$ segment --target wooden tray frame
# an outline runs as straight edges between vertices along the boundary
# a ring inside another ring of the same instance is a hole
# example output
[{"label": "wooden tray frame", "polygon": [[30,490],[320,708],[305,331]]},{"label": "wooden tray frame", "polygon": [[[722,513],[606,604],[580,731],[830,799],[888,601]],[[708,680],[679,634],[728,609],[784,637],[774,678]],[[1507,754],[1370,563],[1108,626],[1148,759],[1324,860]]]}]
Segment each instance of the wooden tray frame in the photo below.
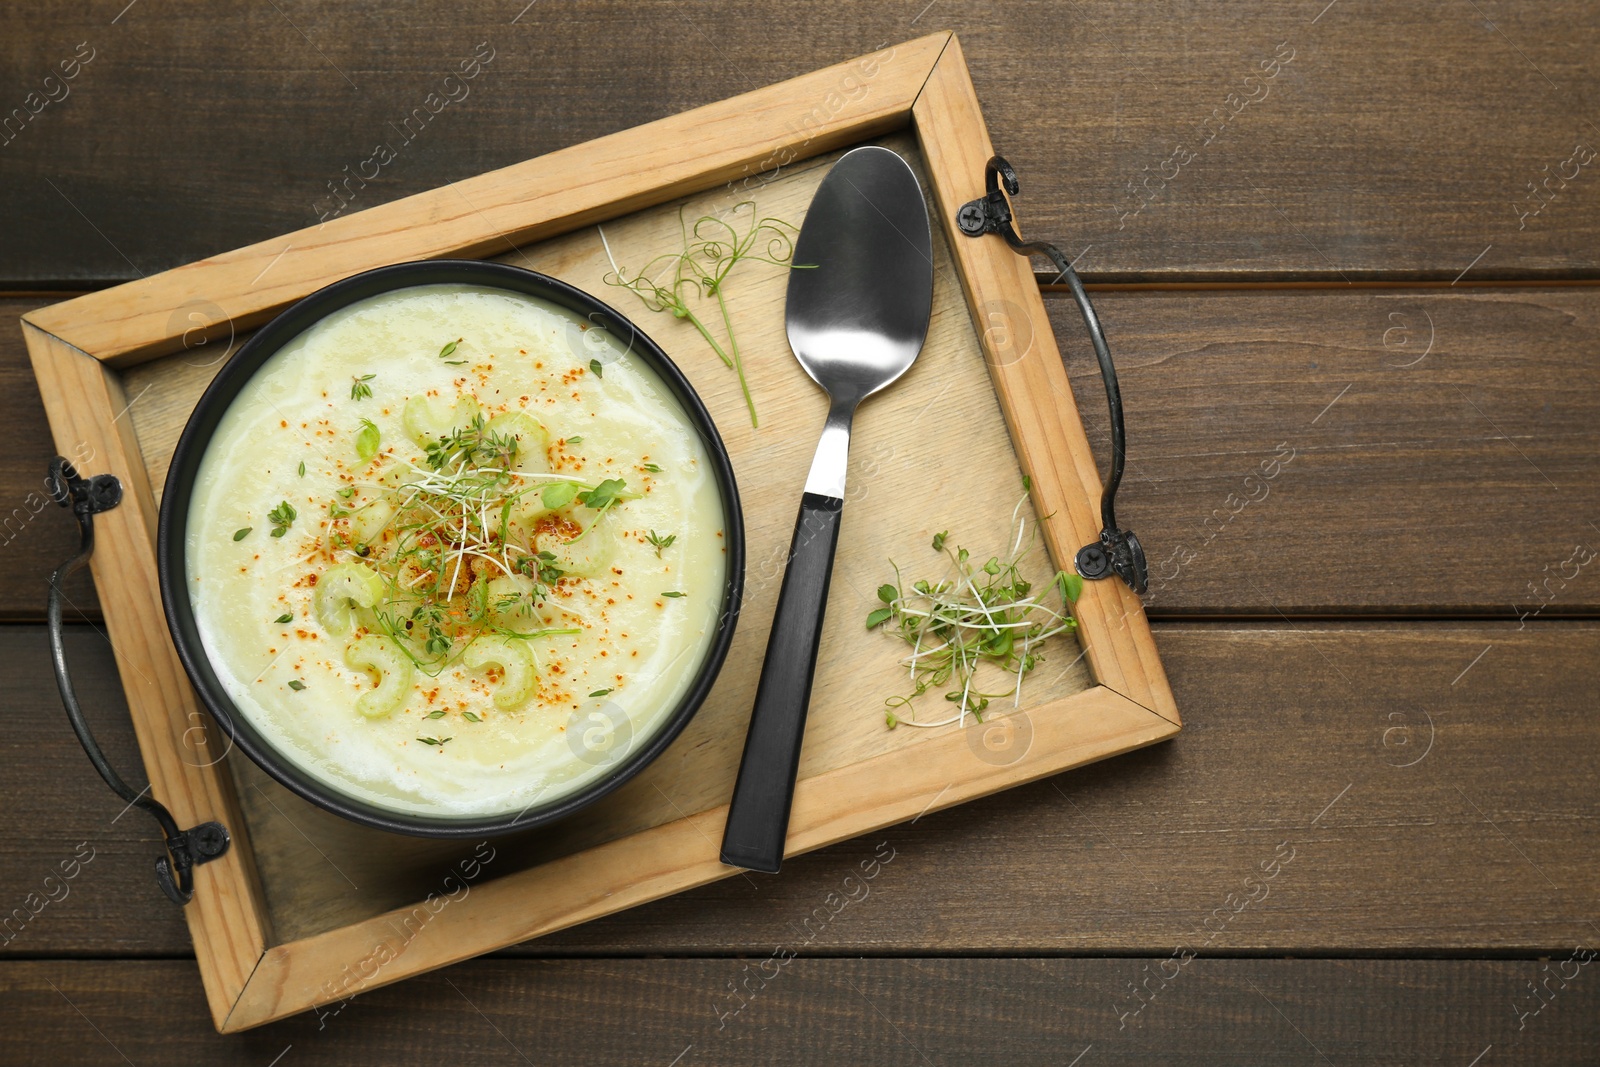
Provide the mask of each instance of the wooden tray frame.
[{"label": "wooden tray frame", "polygon": [[[900,129],[913,129],[922,147],[936,205],[1022,469],[1031,477],[1033,499],[1051,558],[1061,562],[1098,536],[1099,478],[1030,264],[997,238],[966,239],[953,222],[959,205],[984,193],[984,164],[993,151],[958,40],[943,31],[803,76],[281,237],[29,313],[21,322],[56,444],[64,455],[93,455],[93,473],[108,471],[123,481],[123,505],[99,517],[93,573],[150,782],[182,826],[217,818],[235,831],[234,845],[224,857],[196,870],[196,894],[186,913],[215,1026],[223,1033],[247,1029],[327,1002],[318,986],[384,945],[403,913],[392,913],[289,943],[275,943],[232,777],[215,759],[185,760],[201,710],[167,636],[156,585],[156,504],[127,411],[121,371],[183,347],[195,322],[174,309],[208,310],[202,330],[211,335],[251,328],[317,288],[365,269],[404,260],[492,255]],[[1119,581],[1089,582],[1075,610],[1094,688],[1030,711],[1033,741],[1023,758],[1002,767],[974,759],[960,730],[920,744],[913,762],[889,754],[801,780],[797,789],[786,853],[793,855],[1170,737],[1181,723],[1140,603]],[[726,814],[725,805],[474,887],[471,898],[443,911],[353,990],[361,991],[727,876],[714,851]],[[990,325],[1015,330],[1024,318],[1034,343],[1020,359],[1001,352]]]}]

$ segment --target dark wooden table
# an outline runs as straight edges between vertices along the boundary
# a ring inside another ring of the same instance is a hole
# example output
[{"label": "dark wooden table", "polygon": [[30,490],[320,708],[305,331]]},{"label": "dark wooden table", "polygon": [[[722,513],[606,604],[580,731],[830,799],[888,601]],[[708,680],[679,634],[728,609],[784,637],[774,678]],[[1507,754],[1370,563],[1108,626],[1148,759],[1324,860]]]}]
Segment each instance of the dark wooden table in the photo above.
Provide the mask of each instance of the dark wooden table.
[{"label": "dark wooden table", "polygon": [[[46,661],[44,578],[75,535],[41,490],[50,441],[17,329],[0,330],[0,689],[5,695],[0,912],[21,905],[74,852],[93,860],[0,948],[0,1059],[7,1063],[1083,1063],[1593,1063],[1600,1059],[1600,925],[1597,675],[1600,662],[1600,192],[1600,21],[1586,4],[1441,3],[935,3],[468,0],[441,6],[97,0],[0,9],[0,112],[10,115],[0,150],[0,307],[9,315],[315,222],[337,180],[461,57],[486,40],[497,55],[466,99],[442,112],[351,206],[364,207],[701,104],[945,26],[960,33],[996,144],[1021,171],[1028,231],[1060,240],[1092,283],[1121,369],[1132,446],[1120,513],[1150,548],[1156,636],[1187,724],[1176,741],[883,832],[897,856],[872,887],[734,1017],[732,993],[876,842],[849,842],[790,863],[780,879],[735,879],[361,997],[323,1028],[309,1015],[229,1039],[211,1032],[183,919],[152,885],[152,834],[99,784],[66,726]],[[121,766],[138,758],[89,587],[68,643],[101,734]],[[1096,449],[1105,454],[1104,402],[1073,310],[1060,296],[1052,309]],[[1244,478],[1280,447],[1294,455],[1262,499]],[[1245,881],[1275,857],[1291,856],[1262,899]],[[1281,64],[1266,96],[1253,78],[1265,60]]]}]

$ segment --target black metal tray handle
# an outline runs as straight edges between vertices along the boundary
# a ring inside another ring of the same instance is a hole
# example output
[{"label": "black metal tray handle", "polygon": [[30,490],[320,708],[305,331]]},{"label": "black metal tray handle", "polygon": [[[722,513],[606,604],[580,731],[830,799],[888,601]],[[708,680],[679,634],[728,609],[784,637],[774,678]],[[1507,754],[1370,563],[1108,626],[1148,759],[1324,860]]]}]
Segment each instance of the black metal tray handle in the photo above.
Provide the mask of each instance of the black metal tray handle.
[{"label": "black metal tray handle", "polygon": [[1114,516],[1114,499],[1124,471],[1126,455],[1125,426],[1116,370],[1102,329],[1082,282],[1060,249],[1046,242],[1024,242],[1017,233],[1007,195],[1017,195],[1019,187],[1014,169],[998,154],[989,160],[985,169],[986,196],[963,204],[956,217],[961,231],[971,238],[999,232],[1013,249],[1024,256],[1045,254],[1060,271],[1051,284],[1066,282],[1085,322],[1102,374],[1109,403],[1112,453],[1111,468],[1101,498],[1102,528],[1099,540],[1082,547],[1075,557],[1075,568],[1084,579],[1097,580],[1116,574],[1138,595],[1148,588],[1148,570],[1144,552],[1132,530],[1120,529]]},{"label": "black metal tray handle", "polygon": [[147,795],[149,787],[135,792],[110,765],[92,735],[75,694],[65,656],[62,610],[62,583],[87,562],[94,550],[93,515],[115,508],[122,500],[122,487],[117,478],[106,473],[82,479],[69,461],[59,456],[50,462],[46,486],[57,505],[71,508],[79,524],[81,536],[79,551],[51,574],[46,616],[55,676],[69,722],[95,769],[120,798],[150,814],[160,825],[167,854],[154,861],[159,886],[173,902],[183,906],[193,897],[193,868],[225,854],[232,838],[224,826],[212,820],[182,831],[164,804]]}]

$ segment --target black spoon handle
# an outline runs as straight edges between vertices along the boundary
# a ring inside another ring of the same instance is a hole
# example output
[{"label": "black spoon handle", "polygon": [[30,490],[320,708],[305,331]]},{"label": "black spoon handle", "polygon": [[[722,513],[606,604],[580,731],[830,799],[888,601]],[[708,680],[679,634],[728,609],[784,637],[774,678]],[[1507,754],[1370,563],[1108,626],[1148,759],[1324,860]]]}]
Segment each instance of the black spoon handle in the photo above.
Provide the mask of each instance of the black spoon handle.
[{"label": "black spoon handle", "polygon": [[721,859],[726,864],[774,874],[780,869],[842,512],[843,499],[808,492],[803,495],[774,621],[772,626],[722,844]]}]

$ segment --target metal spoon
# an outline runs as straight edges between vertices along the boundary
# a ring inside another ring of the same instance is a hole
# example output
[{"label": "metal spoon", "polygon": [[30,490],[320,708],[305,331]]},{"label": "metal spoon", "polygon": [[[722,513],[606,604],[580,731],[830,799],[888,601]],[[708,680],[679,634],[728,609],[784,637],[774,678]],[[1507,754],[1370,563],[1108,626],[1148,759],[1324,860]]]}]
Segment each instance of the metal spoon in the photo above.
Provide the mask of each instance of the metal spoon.
[{"label": "metal spoon", "polygon": [[794,264],[788,279],[786,333],[799,364],[830,395],[830,409],[805,487],[721,849],[723,863],[775,874],[780,868],[844,499],[851,420],[859,403],[905,374],[921,350],[931,317],[932,287],[931,233],[921,187],[906,161],[888,149],[872,146],[852,150],[839,159],[817,189],[795,245]]}]

